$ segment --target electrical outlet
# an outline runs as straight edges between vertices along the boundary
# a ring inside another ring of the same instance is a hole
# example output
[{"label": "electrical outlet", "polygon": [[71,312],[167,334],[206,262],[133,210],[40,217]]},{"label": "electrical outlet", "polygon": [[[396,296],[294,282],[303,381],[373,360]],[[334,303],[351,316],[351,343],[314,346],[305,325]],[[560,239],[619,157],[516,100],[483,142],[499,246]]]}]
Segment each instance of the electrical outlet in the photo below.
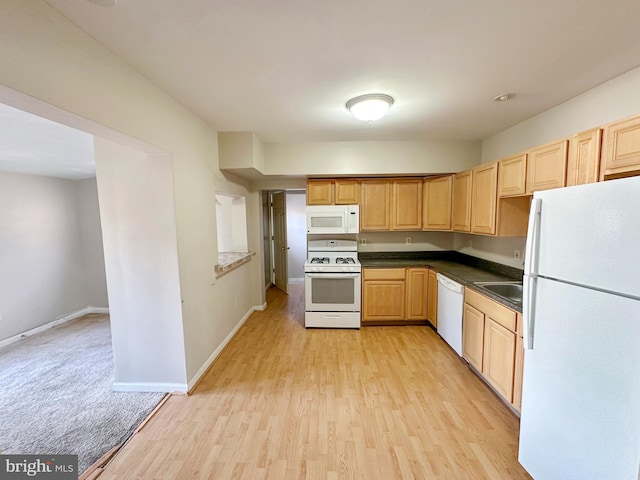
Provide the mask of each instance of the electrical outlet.
[{"label": "electrical outlet", "polygon": [[405,237],[405,244],[407,245],[411,245],[412,243],[412,237]]},{"label": "electrical outlet", "polygon": [[363,237],[364,238],[360,238],[360,244],[363,245],[367,245],[367,239]]},{"label": "electrical outlet", "polygon": [[468,248],[473,248],[472,245],[472,240],[468,240]]},{"label": "electrical outlet", "polygon": [[513,259],[517,261],[521,260],[521,251],[519,250],[514,250],[514,252]]}]

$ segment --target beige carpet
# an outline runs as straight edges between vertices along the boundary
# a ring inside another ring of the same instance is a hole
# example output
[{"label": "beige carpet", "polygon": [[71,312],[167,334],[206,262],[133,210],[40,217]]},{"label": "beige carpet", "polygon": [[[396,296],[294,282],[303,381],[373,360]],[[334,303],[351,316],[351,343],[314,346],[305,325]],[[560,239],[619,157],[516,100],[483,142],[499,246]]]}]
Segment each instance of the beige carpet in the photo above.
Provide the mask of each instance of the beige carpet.
[{"label": "beige carpet", "polygon": [[77,454],[79,458],[79,472],[83,471],[113,447],[123,442],[165,396],[161,393],[112,392],[113,368],[109,316],[92,314],[24,339],[0,349],[0,452],[4,454]]}]

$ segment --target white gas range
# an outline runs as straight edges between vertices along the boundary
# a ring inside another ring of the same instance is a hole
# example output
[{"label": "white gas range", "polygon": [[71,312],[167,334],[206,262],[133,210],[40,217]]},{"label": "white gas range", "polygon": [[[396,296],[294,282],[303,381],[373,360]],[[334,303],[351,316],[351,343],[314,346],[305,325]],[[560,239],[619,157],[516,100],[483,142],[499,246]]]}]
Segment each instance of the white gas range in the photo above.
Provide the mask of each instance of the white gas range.
[{"label": "white gas range", "polygon": [[305,327],[328,328],[360,328],[361,292],[361,266],[357,256],[357,240],[327,239],[309,239],[308,244],[308,258],[304,266],[305,276]]}]

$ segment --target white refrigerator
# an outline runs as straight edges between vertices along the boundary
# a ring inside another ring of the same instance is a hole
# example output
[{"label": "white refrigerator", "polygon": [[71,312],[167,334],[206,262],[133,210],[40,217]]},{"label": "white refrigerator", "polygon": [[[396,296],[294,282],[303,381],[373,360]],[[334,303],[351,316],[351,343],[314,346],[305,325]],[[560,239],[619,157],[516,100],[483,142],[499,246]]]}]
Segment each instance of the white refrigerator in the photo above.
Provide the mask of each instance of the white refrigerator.
[{"label": "white refrigerator", "polygon": [[523,304],[525,352],[519,450],[518,459],[535,480],[640,480],[640,177],[635,177],[535,193],[532,201],[526,249]]}]

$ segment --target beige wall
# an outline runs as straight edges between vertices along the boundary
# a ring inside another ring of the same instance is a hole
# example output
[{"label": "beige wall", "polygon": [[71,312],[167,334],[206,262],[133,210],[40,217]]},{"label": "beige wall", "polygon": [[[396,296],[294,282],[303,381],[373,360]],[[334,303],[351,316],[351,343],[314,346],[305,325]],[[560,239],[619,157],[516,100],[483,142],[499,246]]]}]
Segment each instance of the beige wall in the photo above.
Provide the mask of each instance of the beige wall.
[{"label": "beige wall", "polygon": [[[523,269],[524,263],[524,254],[526,238],[522,237],[498,237],[500,238],[486,236],[455,233],[454,244],[454,249],[462,253],[487,260],[521,269]],[[514,250],[520,251],[520,260],[514,260]],[[468,243],[471,242],[471,247]]]},{"label": "beige wall", "polygon": [[94,144],[107,283],[110,302],[110,317],[114,364],[115,390],[183,390],[187,382],[185,363],[185,344],[181,316],[181,304],[172,163],[169,155],[151,155],[96,137]]},{"label": "beige wall", "polygon": [[65,317],[78,316],[87,308],[107,308],[107,304],[100,220],[98,213],[95,179],[75,180],[7,172],[0,173],[0,342]]},{"label": "beige wall", "polygon": [[264,145],[265,173],[271,175],[383,175],[391,174],[408,175],[418,175],[436,173],[450,173],[476,166],[480,160],[480,142],[448,142],[444,141],[402,142],[381,142],[371,141],[367,142],[281,143]]},{"label": "beige wall", "polygon": [[87,293],[88,305],[101,308],[108,308],[103,243],[96,177],[76,181],[76,187],[78,206],[78,217],[80,224],[80,234],[83,247],[82,252],[85,271],[85,286]]},{"label": "beige wall", "polygon": [[[434,251],[453,250],[454,244],[454,237],[452,232],[434,232],[409,231],[405,232],[360,232],[359,237],[360,242],[359,251],[368,252],[381,252],[390,251],[394,252],[411,251]],[[411,245],[406,245],[406,238],[411,238]],[[367,244],[361,244],[364,239]]]}]

